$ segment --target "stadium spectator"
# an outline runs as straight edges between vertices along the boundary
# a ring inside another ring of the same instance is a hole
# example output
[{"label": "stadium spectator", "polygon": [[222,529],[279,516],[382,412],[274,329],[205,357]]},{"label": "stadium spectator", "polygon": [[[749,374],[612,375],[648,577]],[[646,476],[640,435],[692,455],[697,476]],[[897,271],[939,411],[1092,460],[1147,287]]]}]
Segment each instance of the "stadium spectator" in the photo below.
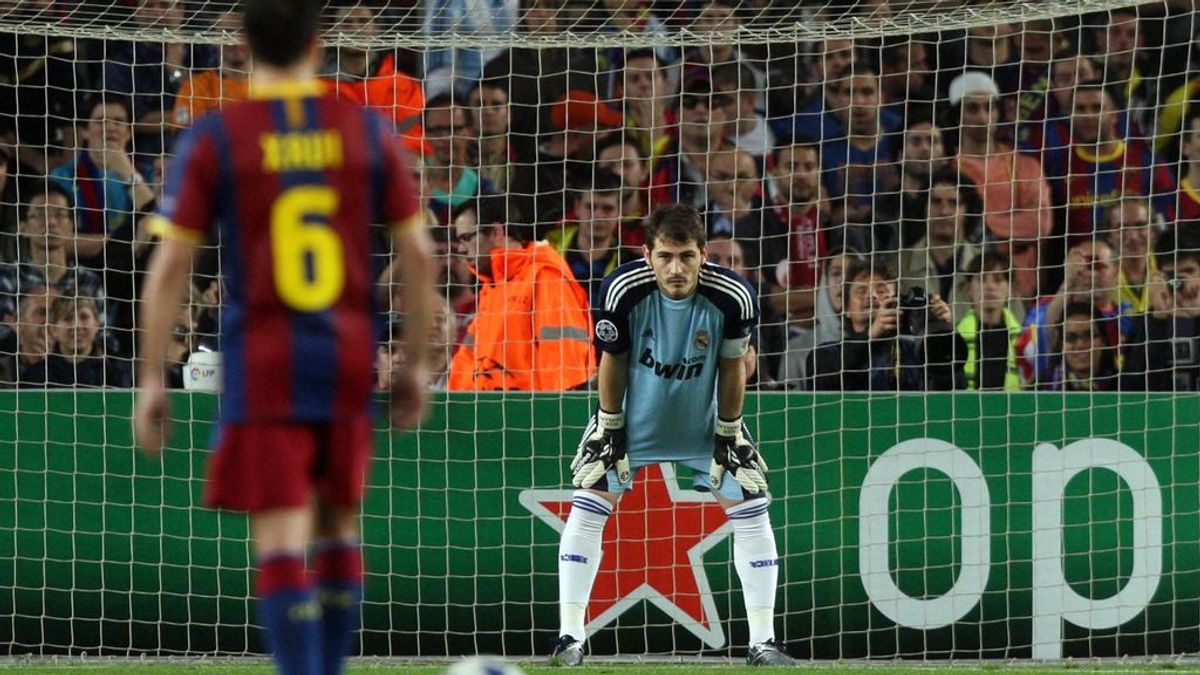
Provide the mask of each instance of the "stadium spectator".
[{"label": "stadium spectator", "polygon": [[22,378],[21,386],[68,387],[80,386],[97,387],[129,387],[133,384],[131,362],[106,355],[100,335],[102,324],[95,301],[87,296],[70,297],[58,296],[50,305],[49,320],[54,349],[45,360],[29,366]]},{"label": "stadium spectator", "polygon": [[1101,72],[1100,67],[1089,57],[1068,51],[1059,53],[1050,66],[1048,81],[1040,87],[1036,85],[1030,91],[1023,91],[1018,103],[1018,141],[1022,149],[1042,157],[1046,150],[1060,149],[1069,142],[1073,93],[1078,83],[1098,80]]},{"label": "stadium spectator", "polygon": [[1091,234],[1105,219],[1106,211],[1114,206],[1122,195],[1151,196],[1155,213],[1169,222],[1174,220],[1176,183],[1169,168],[1155,156],[1142,138],[1125,136],[1118,128],[1120,111],[1110,91],[1097,81],[1077,85],[1072,100],[1072,134],[1069,148],[1046,153],[1046,169],[1056,193],[1056,203],[1066,204],[1066,231],[1071,244]]},{"label": "stadium spectator", "polygon": [[514,199],[521,212],[531,214],[540,230],[561,220],[570,206],[565,190],[568,175],[578,181],[591,176],[597,146],[625,123],[621,113],[586,90],[571,90],[552,106],[550,116],[555,132],[548,135],[544,143],[539,145],[533,164],[522,163],[511,178],[510,198]]},{"label": "stadium spectator", "polygon": [[1128,391],[1200,391],[1200,232],[1181,228],[1177,234],[1169,232],[1160,237],[1154,252],[1157,270],[1151,273],[1147,285],[1150,298],[1150,308],[1147,313],[1135,318],[1135,327],[1125,350],[1120,379],[1121,389]]},{"label": "stadium spectator", "polygon": [[[430,390],[439,391],[446,389],[450,361],[457,345],[457,327],[453,308],[444,297],[436,297],[431,300],[433,311],[433,320],[428,338],[429,348],[429,375],[428,386]],[[403,314],[394,314],[388,319],[386,331],[378,348],[377,359],[377,391],[389,391],[392,385],[392,374],[402,367],[405,357],[403,346],[405,338]]]},{"label": "stadium spectator", "polygon": [[31,32],[0,32],[0,139],[14,150],[10,173],[43,176],[67,158],[63,152],[76,145],[74,125],[82,105],[83,83],[89,82],[86,58],[76,38],[66,35],[50,36]]},{"label": "stadium spectator", "polygon": [[[394,122],[396,131],[403,136],[406,147],[414,151],[421,150],[419,127],[422,109],[426,104],[426,96],[419,81],[399,68],[395,51],[379,51],[340,43],[336,48],[328,49],[323,78],[339,97],[356,102],[376,110]],[[336,11],[333,31],[343,31],[366,42],[378,35],[379,27],[370,8],[356,4],[344,5]]]},{"label": "stadium spectator", "polygon": [[821,184],[819,146],[807,143],[783,145],[777,152],[772,178],[775,186],[776,219],[785,224],[785,241],[779,241],[780,237],[763,237],[761,244],[764,250],[783,247],[786,251],[775,270],[763,268],[764,279],[761,298],[769,302],[774,313],[798,322],[811,319],[815,300],[813,293],[821,280],[821,268],[831,247],[836,245],[834,233],[830,231],[831,215]]},{"label": "stadium spectator", "polygon": [[[226,103],[247,98],[249,85],[250,55],[245,43],[240,41],[220,45],[219,62],[216,68],[194,71],[183,80],[175,96],[169,123],[179,127],[186,127],[206,113],[220,108]],[[241,29],[237,15],[232,12],[225,12],[212,28],[216,31],[223,31],[231,35],[237,35]]]},{"label": "stadium spectator", "polygon": [[1018,391],[1022,386],[1017,356],[1016,345],[1022,330],[1021,320],[1011,307],[1013,303],[1010,291],[1010,261],[1002,254],[981,251],[965,263],[962,274],[969,303],[961,318],[956,322],[956,330],[966,347],[966,358],[963,365],[966,390],[995,390]]},{"label": "stadium spectator", "polygon": [[[776,137],[782,142],[805,140],[813,142],[844,136],[845,132],[836,118],[828,117],[830,112],[847,104],[840,95],[841,87],[854,71],[858,63],[858,52],[853,41],[842,39],[828,39],[813,43],[817,53],[810,63],[809,74],[812,84],[803,100],[798,105],[795,114],[776,118],[771,121]],[[893,119],[897,127],[901,123],[889,113],[884,113],[884,119]],[[796,90],[799,96],[801,90],[798,86]]]},{"label": "stadium spectator", "polygon": [[1106,345],[1119,346],[1133,329],[1130,303],[1116,301],[1118,273],[1117,263],[1112,247],[1103,239],[1083,241],[1071,248],[1066,254],[1064,279],[1056,294],[1041,299],[1029,312],[1024,320],[1025,327],[1018,344],[1023,380],[1027,382],[1044,383],[1053,367],[1052,358],[1058,343],[1054,331],[1062,325],[1064,308],[1068,305],[1084,305],[1095,308],[1096,314],[1104,320],[1099,326],[1105,333],[1104,338]]},{"label": "stadium spectator", "polygon": [[625,69],[616,82],[616,97],[623,103],[625,112],[625,138],[637,145],[641,155],[652,160],[657,158],[667,150],[671,142],[670,136],[678,123],[678,110],[670,104],[674,99],[674,86],[668,70],[670,66],[660,60],[655,50],[648,48],[627,51],[625,55]]},{"label": "stadium spectator", "polygon": [[1183,124],[1183,129],[1179,141],[1181,154],[1179,189],[1177,196],[1177,215],[1180,222],[1200,221],[1200,106],[1196,106],[1188,114]]},{"label": "stadium spectator", "polygon": [[944,39],[939,44],[939,56],[938,91],[942,98],[948,97],[952,82],[967,73],[980,73],[997,84],[1000,98],[1010,96],[1018,91],[1021,67],[1019,51],[1011,38],[1016,33],[1017,25],[1009,23],[999,23],[990,25],[974,26],[967,29],[961,38]]},{"label": "stadium spectator", "polygon": [[201,306],[200,297],[202,293],[193,281],[188,282],[187,300],[180,308],[168,340],[165,373],[166,386],[170,389],[184,389],[184,371],[190,356],[197,347],[197,319]]},{"label": "stadium spectator", "polygon": [[600,297],[601,281],[620,265],[636,257],[622,242],[620,236],[622,194],[620,178],[610,172],[596,169],[589,183],[576,190],[570,215],[574,218],[567,219],[557,228],[547,234],[546,239],[565,260],[575,279],[588,293],[590,300],[589,306],[596,310]]},{"label": "stadium spectator", "polygon": [[99,317],[102,321],[107,318],[104,283],[101,275],[78,264],[75,250],[76,242],[70,197],[54,183],[46,183],[42,190],[32,195],[19,228],[20,252],[17,262],[0,265],[0,315],[15,316],[17,299],[37,288],[51,287],[60,295],[70,298],[80,296],[92,298],[101,312]]},{"label": "stadium spectator", "polygon": [[16,246],[17,242],[16,233],[19,217],[16,212],[16,189],[15,180],[10,180],[10,171],[17,170],[10,149],[0,144],[0,262],[8,262],[16,259]]},{"label": "stadium spectator", "polygon": [[[423,32],[426,37],[451,39],[451,34],[463,38],[503,35],[513,30],[517,24],[520,5],[520,0],[431,0],[423,3],[425,15]],[[502,52],[497,48],[446,47],[426,50],[424,61],[424,80],[426,89],[432,96],[454,91],[464,96],[471,84],[482,75],[486,64]],[[371,9],[363,8],[368,14]]]},{"label": "stadium spectator", "polygon": [[1014,96],[1005,101],[1014,105],[1013,114],[1007,115],[1008,119],[1017,119],[1025,92],[1039,92],[1044,95],[1048,85],[1050,65],[1060,44],[1065,44],[1055,24],[1055,19],[1036,19],[1024,23],[1011,37],[1014,46],[1018,52],[1020,65],[1019,84]]},{"label": "stadium spectator", "polygon": [[728,149],[731,145],[723,134],[735,103],[728,95],[713,92],[711,82],[706,76],[685,80],[679,100],[680,120],[677,136],[668,150],[651,163],[650,198],[651,209],[671,203],[689,204],[701,211],[710,200],[706,187],[706,168],[709,155]]},{"label": "stadium spectator", "polygon": [[728,150],[710,153],[705,168],[706,187],[709,199],[705,212],[708,236],[724,235],[745,237],[747,228],[741,221],[756,217],[755,201],[761,206],[761,180],[752,155],[744,151],[732,148]]},{"label": "stadium spectator", "polygon": [[900,251],[899,286],[902,295],[914,287],[920,287],[945,299],[951,310],[954,325],[964,316],[971,303],[966,296],[963,273],[966,263],[980,254],[978,231],[979,198],[972,183],[952,170],[943,170],[932,178],[929,190],[926,224],[926,235],[913,246]]},{"label": "stadium spectator", "polygon": [[509,181],[509,174],[518,159],[509,131],[510,109],[507,91],[503,80],[497,79],[482,80],[472,87],[467,96],[467,103],[471,118],[470,124],[477,134],[478,171],[481,177],[491,183],[497,192],[506,192]]},{"label": "stadium spectator", "polygon": [[[759,389],[775,387],[773,374],[777,371],[779,359],[786,345],[786,322],[766,304],[761,307],[761,318],[756,331],[752,336],[750,350],[746,356],[746,384]],[[718,235],[707,240],[706,249],[708,262],[728,268],[753,286],[757,293],[763,285],[747,264],[748,258],[743,243],[726,235]]]},{"label": "stadium spectator", "polygon": [[[139,155],[153,156],[167,150],[174,128],[170,123],[176,95],[188,72],[217,66],[217,51],[209,45],[191,45],[181,42],[158,42],[136,41],[119,43],[105,55],[101,88],[107,97],[123,97],[130,101],[126,123],[132,124],[133,151]],[[180,32],[187,20],[187,4],[181,0],[146,0],[137,4],[132,18],[144,29]]]},{"label": "stadium spectator", "polygon": [[1158,111],[1157,126],[1155,130],[1154,150],[1167,158],[1178,157],[1181,146],[1193,130],[1189,123],[1197,113],[1194,104],[1200,96],[1200,76],[1191,79],[1176,88],[1167,95]]},{"label": "stadium spectator", "polygon": [[50,306],[57,296],[57,291],[51,286],[28,286],[16,298],[14,313],[0,315],[0,389],[19,386],[24,379],[26,371],[45,360],[51,348],[49,313]]},{"label": "stadium spectator", "polygon": [[936,98],[935,83],[936,72],[933,63],[932,45],[936,43],[936,37],[925,35],[900,35],[885,37],[880,50],[880,82],[882,110],[900,117],[908,124],[911,112],[916,111],[919,117],[927,118],[931,116],[933,104]]},{"label": "stadium spectator", "polygon": [[787,324],[788,335],[785,350],[780,359],[776,377],[777,382],[790,388],[807,389],[810,385],[808,366],[810,362],[809,355],[817,345],[840,341],[843,335],[842,304],[844,285],[844,272],[849,265],[863,259],[861,255],[854,251],[836,248],[824,260],[824,267],[820,283],[815,292],[815,304],[811,318],[802,315],[793,317]]},{"label": "stadium spectator", "polygon": [[879,78],[877,70],[863,62],[858,62],[851,73],[828,88],[831,109],[823,115],[822,125],[806,130],[797,129],[797,140],[820,143],[825,186],[831,200],[834,222],[847,224],[847,238],[863,251],[887,244],[877,239],[877,232],[889,229],[876,225],[891,222],[896,215],[885,211],[887,205],[882,196],[899,190],[900,118],[880,109]]},{"label": "stadium spectator", "polygon": [[807,370],[812,376],[812,389],[822,391],[924,391],[961,389],[966,382],[962,367],[965,347],[951,324],[952,314],[949,306],[932,292],[920,307],[901,307],[895,284],[895,273],[881,257],[873,256],[870,260],[855,263],[846,270],[844,297],[844,338],[840,341],[821,344],[811,352]]},{"label": "stadium spectator", "polygon": [[1038,160],[1020,153],[998,137],[1000,129],[999,90],[995,82],[982,73],[971,71],[960,76],[951,83],[949,97],[952,119],[959,125],[957,165],[961,173],[975,183],[981,197],[988,240],[1009,257],[1013,265],[1013,295],[1025,302],[1031,302],[1038,294],[1039,241],[1052,232],[1051,191]]},{"label": "stadium spectator", "polygon": [[595,373],[595,356],[591,341],[590,315],[587,292],[575,280],[565,260],[548,242],[533,242],[533,229],[512,201],[500,195],[480,198],[475,207],[476,226],[467,225],[465,218],[456,222],[456,239],[461,243],[458,252],[469,260],[481,282],[478,309],[465,338],[452,359],[447,387],[451,390],[477,390],[560,391],[584,386]]},{"label": "stadium spectator", "polygon": [[637,145],[632,139],[614,135],[597,144],[596,155],[596,171],[610,171],[620,178],[622,197],[621,209],[622,225],[621,239],[625,243],[639,248],[644,242],[642,220],[648,213],[648,198],[646,186],[649,177],[648,166]]},{"label": "stadium spectator", "polygon": [[1148,311],[1150,303],[1149,278],[1158,271],[1156,258],[1153,254],[1157,232],[1151,217],[1150,203],[1144,197],[1124,197],[1115,207],[1108,211],[1106,221],[1109,244],[1117,254],[1119,271],[1117,297],[1119,302],[1129,304],[1131,313],[1138,314]]},{"label": "stadium spectator", "polygon": [[[605,61],[605,51],[589,47],[548,47],[538,44],[526,46],[514,46],[490,61],[484,66],[483,79],[499,78],[507,83],[510,102],[513,143],[522,161],[529,163],[534,161],[542,135],[554,131],[550,116],[552,104],[560,100],[573,88],[594,94],[605,89],[597,85],[599,62]],[[522,0],[522,21],[517,28],[520,35],[538,39],[561,37],[562,32],[572,28],[572,17],[577,14],[577,8],[557,0]]]},{"label": "stadium spectator", "polygon": [[[766,75],[761,66],[742,52],[741,48],[736,44],[718,39],[687,49],[683,58],[683,75],[685,79],[699,75],[710,75],[714,81],[714,87],[719,89],[717,71],[724,67],[733,67],[738,73],[732,84],[740,93],[754,99],[748,104],[751,110],[762,107],[767,83]],[[742,3],[737,0],[703,0],[692,28],[699,33],[722,34],[736,33],[744,23]],[[766,152],[753,152],[760,157]]]},{"label": "stadium spectator", "polygon": [[1086,303],[1072,303],[1066,307],[1063,313],[1064,320],[1061,329],[1055,331],[1056,345],[1047,370],[1038,380],[1037,388],[1046,391],[1113,391],[1118,388],[1117,349],[1104,325],[1109,321],[1098,308]]},{"label": "stadium spectator", "polygon": [[910,116],[904,135],[904,142],[901,157],[901,188],[893,195],[884,195],[899,201],[888,209],[900,215],[898,241],[894,245],[899,248],[909,248],[926,235],[925,221],[931,176],[950,166],[941,129],[930,119]]},{"label": "stadium spectator", "polygon": [[422,173],[422,192],[440,224],[449,224],[453,210],[484,194],[495,194],[494,186],[474,169],[470,153],[473,134],[465,108],[453,100],[449,94],[432,98],[424,112],[424,138],[430,149],[426,157]]},{"label": "stadium spectator", "polygon": [[1092,32],[1096,55],[1104,72],[1104,81],[1119,88],[1120,100],[1127,102],[1125,107],[1129,115],[1129,127],[1122,130],[1122,137],[1145,138],[1145,132],[1154,129],[1156,108],[1158,101],[1157,78],[1159,67],[1155,54],[1145,48],[1146,28],[1140,25],[1137,8],[1117,8],[1102,15],[1102,24],[1094,28]]},{"label": "stadium spectator", "polygon": [[[659,44],[654,49],[657,56],[663,63],[676,63],[680,57],[679,48],[668,45],[665,39],[670,32],[669,26],[653,11],[651,0],[603,0],[598,3],[580,3],[581,10],[588,6],[600,5],[602,9],[602,17],[598,32],[611,34],[616,33],[627,33],[653,39]],[[617,47],[610,47],[604,50],[604,59],[607,63],[608,78],[603,87],[597,90],[598,94],[602,92],[608,95],[615,95],[617,89],[616,82],[625,66],[623,59],[625,54],[624,49]],[[556,11],[563,11],[562,3],[556,6]],[[594,26],[588,25],[587,30],[596,30]]]},{"label": "stadium spectator", "polygon": [[100,98],[91,104],[83,135],[84,143],[73,160],[54,169],[50,175],[52,181],[70,196],[76,210],[76,258],[85,262],[103,252],[107,236],[119,229],[154,199],[154,193],[136,168],[129,152],[130,132],[129,108],[122,99]]},{"label": "stadium spectator", "polygon": [[768,124],[758,102],[762,97],[758,82],[755,78],[755,71],[744,62],[730,62],[713,67],[711,78],[714,91],[731,97],[734,102],[726,135],[730,137],[737,148],[753,156],[760,174],[769,168],[767,161],[776,144],[774,132]]}]

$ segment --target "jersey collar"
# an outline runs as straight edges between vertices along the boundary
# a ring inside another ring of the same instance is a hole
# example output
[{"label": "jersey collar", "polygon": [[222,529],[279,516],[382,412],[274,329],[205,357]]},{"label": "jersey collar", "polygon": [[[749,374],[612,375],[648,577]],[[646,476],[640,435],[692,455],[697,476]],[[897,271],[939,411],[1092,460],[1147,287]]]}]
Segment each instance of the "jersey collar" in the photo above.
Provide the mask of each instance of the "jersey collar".
[{"label": "jersey collar", "polygon": [[258,99],[301,98],[324,95],[326,88],[325,84],[316,79],[306,79],[304,80],[286,80],[268,83],[259,83],[252,81],[249,90],[249,98]]}]

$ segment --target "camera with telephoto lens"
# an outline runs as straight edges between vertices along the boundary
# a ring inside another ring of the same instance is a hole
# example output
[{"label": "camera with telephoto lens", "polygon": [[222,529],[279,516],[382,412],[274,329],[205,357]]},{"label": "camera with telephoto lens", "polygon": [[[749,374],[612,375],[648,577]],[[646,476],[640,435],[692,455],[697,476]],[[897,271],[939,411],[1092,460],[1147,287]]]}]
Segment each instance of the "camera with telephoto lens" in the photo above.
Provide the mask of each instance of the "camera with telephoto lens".
[{"label": "camera with telephoto lens", "polygon": [[923,336],[927,330],[928,320],[929,297],[925,289],[920,286],[913,286],[900,296],[898,307],[903,311],[899,327],[900,333],[915,336]]}]

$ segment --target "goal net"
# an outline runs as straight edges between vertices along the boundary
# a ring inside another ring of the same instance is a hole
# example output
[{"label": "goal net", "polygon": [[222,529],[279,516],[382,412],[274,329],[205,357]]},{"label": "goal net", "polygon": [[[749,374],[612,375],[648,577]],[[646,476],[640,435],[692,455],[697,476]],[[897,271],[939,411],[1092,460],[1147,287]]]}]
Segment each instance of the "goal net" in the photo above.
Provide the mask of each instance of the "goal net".
[{"label": "goal net", "polygon": [[[393,123],[412,160],[435,249],[439,293],[431,418],[410,435],[381,429],[362,520],[367,578],[358,655],[389,657],[544,654],[557,632],[557,541],[571,504],[569,461],[595,403],[594,368],[585,356],[549,367],[504,361],[539,347],[479,338],[481,321],[509,322],[494,335],[528,334],[528,309],[494,306],[495,274],[477,275],[479,239],[503,241],[479,215],[499,207],[513,248],[534,241],[561,257],[579,285],[579,310],[595,308],[604,276],[643,255],[647,216],[670,203],[695,206],[707,231],[706,257],[739,273],[757,290],[760,318],[747,362],[747,420],[771,468],[772,516],[781,555],[776,631],[800,658],[1043,658],[1183,654],[1200,652],[1200,560],[1188,546],[1197,540],[1200,350],[1200,75],[1191,2],[952,0],[410,0],[331,3],[324,16],[321,76],[330,91],[376,109]],[[228,255],[205,243],[171,345],[175,435],[161,463],[137,456],[130,430],[142,276],[156,243],[148,228],[182,129],[251,93],[252,60],[240,41],[234,1],[0,0],[0,389],[0,463],[0,654],[249,655],[264,651],[252,606],[253,566],[244,519],[201,509],[200,494],[219,396],[221,306]],[[648,467],[610,521],[587,624],[593,655],[743,656],[748,635],[727,524],[714,499],[692,490],[688,468]],[[380,372],[405,334],[402,307],[391,301],[380,336]],[[689,363],[659,363],[648,348],[635,365],[684,381]],[[571,326],[543,326],[538,341],[571,341]],[[713,337],[689,336],[699,354]],[[374,274],[390,262],[383,247]]]}]

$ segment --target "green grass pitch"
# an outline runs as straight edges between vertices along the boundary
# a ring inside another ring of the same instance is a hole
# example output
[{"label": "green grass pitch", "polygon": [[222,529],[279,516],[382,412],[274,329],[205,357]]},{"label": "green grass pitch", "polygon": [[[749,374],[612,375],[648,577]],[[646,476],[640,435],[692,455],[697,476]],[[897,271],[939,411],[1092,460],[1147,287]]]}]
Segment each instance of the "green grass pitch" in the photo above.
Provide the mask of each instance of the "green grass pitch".
[{"label": "green grass pitch", "polygon": [[[793,669],[807,675],[841,675],[860,672],[905,675],[939,675],[945,673],[1000,673],[1002,669],[1017,675],[1072,675],[1158,672],[1167,675],[1178,673],[1200,673],[1200,664],[1193,662],[1183,663],[1171,661],[1138,663],[1115,662],[1104,664],[1068,662],[1057,665],[1003,662],[976,664],[942,664],[915,666],[888,663],[802,664]],[[159,675],[182,673],[193,675],[273,675],[274,669],[262,662],[239,664],[232,660],[213,663],[194,663],[159,661],[137,662],[125,661],[103,662],[75,661],[64,663],[12,660],[0,661],[0,673],[19,672],[34,675],[78,675],[88,673],[102,674]],[[529,675],[576,672],[586,675],[678,675],[695,672],[728,675],[750,675],[764,670],[741,665],[714,663],[605,663],[601,660],[578,669],[568,670],[530,663],[519,664],[522,673]],[[347,675],[442,675],[449,665],[357,664],[348,668]]]}]

